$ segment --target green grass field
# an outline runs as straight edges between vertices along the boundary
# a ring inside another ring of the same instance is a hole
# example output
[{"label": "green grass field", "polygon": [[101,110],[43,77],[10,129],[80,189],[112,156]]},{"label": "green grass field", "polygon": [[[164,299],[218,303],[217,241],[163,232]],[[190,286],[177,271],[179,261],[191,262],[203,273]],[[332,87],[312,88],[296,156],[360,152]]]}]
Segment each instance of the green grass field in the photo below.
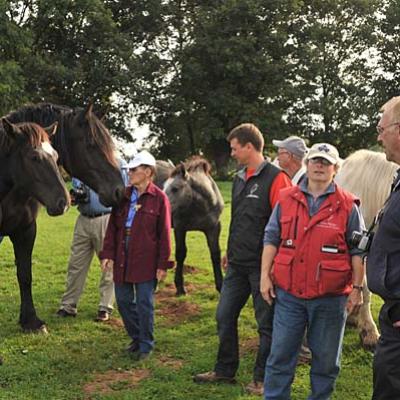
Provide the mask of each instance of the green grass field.
[{"label": "green grass field", "polygon": [[[0,366],[0,399],[20,400],[37,399],[97,399],[178,400],[257,399],[244,393],[244,386],[251,380],[256,340],[256,326],[250,301],[243,311],[240,321],[241,363],[238,375],[238,385],[197,385],[192,382],[193,374],[213,369],[217,348],[216,326],[214,318],[218,295],[214,288],[211,267],[205,239],[200,233],[189,233],[188,238],[188,257],[185,263],[192,267],[185,277],[189,294],[182,298],[175,298],[172,286],[173,272],[169,273],[167,280],[161,287],[157,296],[156,330],[156,349],[152,358],[140,364],[136,364],[122,351],[129,341],[120,322],[118,312],[114,313],[111,323],[102,324],[92,321],[97,311],[99,267],[97,259],[93,261],[84,294],[80,300],[78,317],[71,319],[60,319],[55,316],[65,284],[65,278],[73,227],[78,212],[73,208],[65,216],[52,218],[41,212],[38,222],[38,235],[33,256],[33,294],[38,315],[48,324],[49,335],[23,334],[17,324],[20,300],[11,245],[7,238],[0,247],[0,353],[4,359],[4,364]],[[360,348],[357,331],[347,327],[345,338],[341,372],[333,399],[371,399],[372,355]],[[309,366],[299,366],[293,386],[292,399],[298,400],[307,398]],[[223,229],[220,242],[225,251],[230,210],[230,183],[220,183],[226,203],[222,221]],[[376,319],[379,302],[375,299],[373,312]]]}]

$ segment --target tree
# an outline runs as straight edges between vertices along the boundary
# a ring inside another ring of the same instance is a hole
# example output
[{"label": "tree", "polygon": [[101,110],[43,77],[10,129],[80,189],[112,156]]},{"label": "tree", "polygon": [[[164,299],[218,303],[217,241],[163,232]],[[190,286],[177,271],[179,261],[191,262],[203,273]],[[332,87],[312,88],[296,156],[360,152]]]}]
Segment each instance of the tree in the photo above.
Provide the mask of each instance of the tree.
[{"label": "tree", "polygon": [[375,43],[373,34],[378,4],[375,0],[326,0],[320,1],[306,0],[292,20],[290,40],[286,45],[291,48],[288,60],[288,72],[292,85],[291,90],[286,94],[291,104],[286,114],[289,131],[309,139],[313,143],[323,141],[337,145],[343,155],[352,150],[370,145],[375,139],[374,118],[376,111],[376,103],[371,99],[373,88],[374,65],[370,58]]}]

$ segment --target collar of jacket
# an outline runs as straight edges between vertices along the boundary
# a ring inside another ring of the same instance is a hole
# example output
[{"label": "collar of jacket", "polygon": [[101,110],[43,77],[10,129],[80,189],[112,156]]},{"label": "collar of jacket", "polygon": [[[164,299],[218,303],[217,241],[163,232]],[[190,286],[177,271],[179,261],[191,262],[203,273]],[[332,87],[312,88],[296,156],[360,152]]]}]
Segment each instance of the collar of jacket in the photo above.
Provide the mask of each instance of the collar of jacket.
[{"label": "collar of jacket", "polygon": [[[268,160],[264,160],[258,167],[252,176],[256,176],[260,174],[260,173],[266,166],[269,162]],[[245,168],[240,169],[237,173],[238,178],[243,179],[241,180],[246,181],[246,173],[247,167],[243,167]]]},{"label": "collar of jacket", "polygon": [[[149,194],[153,196],[157,195],[156,194],[156,187],[154,183],[152,182],[150,182],[146,189],[142,194]],[[125,188],[125,198],[127,198],[130,202],[131,195],[133,190],[133,186],[132,185]]]}]

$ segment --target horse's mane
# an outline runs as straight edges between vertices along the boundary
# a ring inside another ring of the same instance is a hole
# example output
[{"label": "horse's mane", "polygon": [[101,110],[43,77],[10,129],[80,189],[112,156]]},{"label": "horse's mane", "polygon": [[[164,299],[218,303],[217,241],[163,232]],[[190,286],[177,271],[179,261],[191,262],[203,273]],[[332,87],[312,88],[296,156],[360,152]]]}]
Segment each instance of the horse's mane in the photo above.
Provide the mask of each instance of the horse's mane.
[{"label": "horse's mane", "polygon": [[[57,121],[58,125],[56,133],[54,136],[54,144],[58,147],[60,154],[67,153],[66,144],[66,138],[73,127],[72,122],[73,118],[78,112],[83,114],[85,111],[81,108],[74,109],[70,107],[62,105],[57,105],[50,103],[39,103],[37,104],[28,104],[15,111],[10,113],[5,117],[10,121],[14,123],[25,121],[33,121],[42,126],[47,126]],[[117,166],[117,162],[115,158],[115,150],[113,142],[109,132],[105,126],[92,111],[86,116],[89,127],[89,134],[84,137],[89,145],[96,144],[110,163]]]},{"label": "horse's mane", "polygon": [[[198,155],[195,155],[190,157],[183,163],[185,168],[189,173],[196,172],[201,172],[207,175],[211,175],[211,166],[209,162],[204,158],[203,157]],[[173,177],[181,173],[182,168],[180,164],[178,164],[173,171],[172,171],[170,176]]]},{"label": "horse's mane", "polygon": [[[21,132],[25,137],[30,145],[34,148],[38,147],[44,142],[49,142],[49,138],[47,133],[39,124],[33,123],[24,122],[15,124],[15,125]],[[13,143],[10,141],[4,131],[4,127],[0,127],[0,147],[6,152],[10,151]]]},{"label": "horse's mane", "polygon": [[358,150],[345,159],[335,179],[340,186],[359,197],[361,201],[361,211],[364,217],[367,227],[369,226],[378,211],[383,205],[390,192],[390,186],[393,180],[393,177],[399,165],[386,161],[385,153],[376,152],[368,150]]}]

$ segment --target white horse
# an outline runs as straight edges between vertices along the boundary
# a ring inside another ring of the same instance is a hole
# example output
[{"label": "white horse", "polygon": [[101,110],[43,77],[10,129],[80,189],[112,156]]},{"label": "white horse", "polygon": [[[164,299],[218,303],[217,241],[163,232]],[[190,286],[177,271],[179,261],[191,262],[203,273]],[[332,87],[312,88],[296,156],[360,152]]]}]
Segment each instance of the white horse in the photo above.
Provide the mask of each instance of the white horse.
[{"label": "white horse", "polygon": [[[382,207],[390,192],[390,187],[396,171],[399,167],[398,165],[387,161],[384,153],[376,152],[368,150],[358,150],[345,159],[335,179],[340,186],[357,196],[361,201],[361,211],[368,229],[378,211]],[[379,337],[379,333],[371,314],[370,301],[371,295],[364,281],[364,303],[357,314],[350,319],[350,323],[354,323],[360,331],[360,337],[363,347],[370,350],[374,349]]]}]

